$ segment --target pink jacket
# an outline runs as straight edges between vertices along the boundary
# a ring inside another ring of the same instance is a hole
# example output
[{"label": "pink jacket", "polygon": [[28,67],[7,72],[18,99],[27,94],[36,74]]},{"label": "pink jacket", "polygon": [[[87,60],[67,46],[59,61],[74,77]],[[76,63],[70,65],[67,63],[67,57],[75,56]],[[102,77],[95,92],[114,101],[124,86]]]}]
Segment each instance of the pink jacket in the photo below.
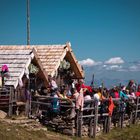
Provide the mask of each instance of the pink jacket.
[{"label": "pink jacket", "polygon": [[77,100],[76,101],[76,109],[80,109],[82,112],[84,104],[84,99],[83,92],[80,92],[80,93]]}]

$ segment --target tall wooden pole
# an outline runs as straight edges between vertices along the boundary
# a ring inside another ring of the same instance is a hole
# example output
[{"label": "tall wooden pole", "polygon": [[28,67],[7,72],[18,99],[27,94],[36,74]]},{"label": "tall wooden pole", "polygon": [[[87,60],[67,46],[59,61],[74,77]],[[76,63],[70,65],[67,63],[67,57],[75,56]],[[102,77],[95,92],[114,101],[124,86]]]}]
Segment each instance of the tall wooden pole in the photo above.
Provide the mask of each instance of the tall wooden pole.
[{"label": "tall wooden pole", "polygon": [[29,3],[30,5],[29,0],[27,0],[27,45],[30,45],[30,6]]}]

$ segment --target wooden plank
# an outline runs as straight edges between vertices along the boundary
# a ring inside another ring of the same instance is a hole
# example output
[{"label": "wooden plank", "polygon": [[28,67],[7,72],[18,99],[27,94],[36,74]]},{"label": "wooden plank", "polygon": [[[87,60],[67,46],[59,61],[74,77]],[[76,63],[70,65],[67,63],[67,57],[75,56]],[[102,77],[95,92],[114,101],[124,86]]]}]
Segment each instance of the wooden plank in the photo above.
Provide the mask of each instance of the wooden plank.
[{"label": "wooden plank", "polygon": [[0,55],[26,55],[31,53],[33,51],[29,50],[0,50]]},{"label": "wooden plank", "polygon": [[96,108],[92,107],[91,108],[89,107],[85,108],[83,108],[83,111],[88,110],[94,110]]},{"label": "wooden plank", "polygon": [[60,59],[60,56],[54,55],[56,56],[53,56],[49,55],[51,56],[46,56],[46,53],[45,55],[41,55],[41,54],[37,57],[40,59],[53,59],[51,58],[56,59]]},{"label": "wooden plank", "polygon": [[111,127],[111,116],[109,116],[108,119],[108,130],[107,130],[109,134]]},{"label": "wooden plank", "polygon": [[[9,94],[5,93],[7,94],[0,94],[0,97],[9,97]],[[1,92],[0,91],[0,93],[1,93]]]},{"label": "wooden plank", "polygon": [[53,44],[51,45],[32,45],[32,46],[37,48],[38,49],[42,49],[49,48],[47,49],[54,47],[62,48],[66,46],[65,44],[59,44],[55,45],[57,44]]},{"label": "wooden plank", "polygon": [[9,101],[9,98],[5,99],[0,99],[0,102],[7,101]]},{"label": "wooden plank", "polygon": [[[90,119],[89,130],[89,136],[92,137],[93,135],[93,118]],[[94,106],[94,102],[92,102],[90,108],[91,106],[92,111],[91,109],[91,114],[92,116],[94,112],[93,112],[95,108]]]},{"label": "wooden plank", "polygon": [[[87,115],[81,116],[84,118],[88,118],[96,116],[94,114],[92,115]],[[108,113],[104,113],[102,114],[98,114],[98,118],[100,116],[108,116]]]},{"label": "wooden plank", "polygon": [[134,124],[136,122],[138,111],[139,102],[139,98],[137,98],[136,101],[136,108],[135,112],[134,116],[135,114],[134,119]]},{"label": "wooden plank", "polygon": [[9,73],[14,72],[15,72],[15,71],[19,73],[23,71],[24,68],[22,67],[23,68],[18,68],[14,67],[16,68],[9,68]]},{"label": "wooden plank", "polygon": [[54,49],[60,50],[64,50],[65,45],[59,45],[61,46],[55,45],[52,49],[52,45],[50,46],[46,45],[48,46],[38,46],[40,47],[37,46],[36,48],[38,52],[43,52],[45,50],[46,51]]},{"label": "wooden plank", "polygon": [[76,135],[78,138],[78,133],[79,123],[78,119],[79,121],[79,110],[77,110],[76,115],[77,113],[76,118]]},{"label": "wooden plank", "polygon": [[9,105],[9,101],[7,101],[3,102],[5,101],[1,102],[0,103],[1,107],[3,105]]},{"label": "wooden plank", "polygon": [[54,61],[55,63],[59,61],[59,59],[50,59],[46,58],[44,59],[40,59],[40,61],[46,65],[46,66],[53,63]]},{"label": "wooden plank", "polygon": [[58,57],[60,53],[61,55],[62,54],[64,50],[59,50],[61,51],[55,50],[50,50],[48,51],[38,52],[40,51],[36,52],[39,54],[37,55],[44,55],[48,56],[56,54],[59,54],[57,55]]},{"label": "wooden plank", "polygon": [[37,101],[31,101],[31,103],[41,105],[50,105],[50,103],[46,103]]},{"label": "wooden plank", "polygon": [[28,59],[24,60],[20,59],[22,60],[15,60],[17,59],[13,60],[4,60],[0,59],[0,64],[26,64],[28,60]]},{"label": "wooden plank", "polygon": [[[25,67],[25,64],[7,64],[8,68],[21,68]],[[0,64],[0,66],[1,68],[3,64]]]},{"label": "wooden plank", "polygon": [[10,72],[10,77],[19,77],[20,76],[20,72],[16,72],[12,71],[14,72]]},{"label": "wooden plank", "polygon": [[5,54],[7,55],[2,54],[4,55],[0,54],[0,59],[27,59],[31,56],[29,55],[10,55],[12,54],[9,55]]},{"label": "wooden plank", "polygon": [[4,85],[15,85],[17,81],[8,81],[4,83],[6,84]]},{"label": "wooden plank", "polygon": [[43,63],[42,63],[44,68],[52,67],[54,69],[56,65],[56,64],[55,60],[54,62],[48,62],[50,61]]},{"label": "wooden plank", "polygon": [[94,123],[93,132],[93,136],[95,139],[97,130],[98,118],[98,102],[99,101],[95,102],[95,112]]},{"label": "wooden plank", "polygon": [[16,77],[10,77],[5,80],[7,81],[14,81],[18,80],[19,77],[15,76]]},{"label": "wooden plank", "polygon": [[40,56],[44,55],[43,56],[47,55],[45,56],[57,56],[62,57],[60,56],[64,53],[61,51],[54,51],[52,52],[44,52],[40,53],[38,52],[36,53]]},{"label": "wooden plank", "polygon": [[73,106],[71,105],[62,105],[60,104],[61,107],[73,108]]},{"label": "wooden plank", "polygon": [[44,58],[39,60],[42,62],[45,62],[45,64],[48,63],[52,62],[56,62],[60,59],[50,58]]},{"label": "wooden plank", "polygon": [[45,86],[48,86],[49,85],[48,76],[47,72],[44,70],[42,63],[38,57],[37,53],[35,49],[33,49],[33,52],[36,60],[44,76]]},{"label": "wooden plank", "polygon": [[78,136],[81,137],[82,137],[82,124],[83,118],[82,120],[83,112],[79,110],[78,112],[78,116],[77,121],[78,121],[77,124],[77,128]]},{"label": "wooden plank", "polygon": [[10,88],[10,91],[9,96],[10,94],[9,101],[9,110],[8,115],[11,116],[13,115],[13,100],[12,95],[14,94],[14,90],[11,86]]},{"label": "wooden plank", "polygon": [[28,46],[30,45],[0,45],[0,50],[31,50],[32,49],[32,45]]},{"label": "wooden plank", "polygon": [[68,53],[67,51],[66,57],[70,63],[71,65],[71,67],[78,79],[79,78],[81,79],[84,78],[84,73],[81,66],[76,59],[76,58],[73,52],[72,51],[72,50],[69,44],[67,44],[67,48],[65,49],[68,49]]}]

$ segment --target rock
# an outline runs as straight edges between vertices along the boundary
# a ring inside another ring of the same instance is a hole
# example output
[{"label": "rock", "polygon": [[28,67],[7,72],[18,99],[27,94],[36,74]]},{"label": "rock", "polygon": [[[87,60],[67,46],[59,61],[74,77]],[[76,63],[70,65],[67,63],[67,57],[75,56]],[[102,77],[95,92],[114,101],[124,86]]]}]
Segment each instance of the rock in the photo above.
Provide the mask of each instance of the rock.
[{"label": "rock", "polygon": [[70,135],[68,136],[73,136],[73,131],[69,129],[64,129],[63,132],[63,134]]},{"label": "rock", "polygon": [[3,112],[5,111],[0,110],[0,119],[2,119],[6,118],[7,114],[8,113]]},{"label": "rock", "polygon": [[98,125],[97,127],[97,132],[100,132],[101,130],[101,129]]},{"label": "rock", "polygon": [[40,128],[44,131],[48,131],[47,130],[46,126],[45,128]]},{"label": "rock", "polygon": [[53,122],[58,123],[59,123],[63,122],[61,118],[53,118]]},{"label": "rock", "polygon": [[12,130],[8,128],[5,130],[10,131]]}]

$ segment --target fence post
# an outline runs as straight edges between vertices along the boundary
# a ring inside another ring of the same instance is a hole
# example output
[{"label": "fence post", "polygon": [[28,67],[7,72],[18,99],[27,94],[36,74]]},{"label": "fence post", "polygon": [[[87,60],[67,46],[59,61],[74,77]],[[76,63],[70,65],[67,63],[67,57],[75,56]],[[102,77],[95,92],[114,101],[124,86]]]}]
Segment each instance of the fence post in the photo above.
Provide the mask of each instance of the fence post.
[{"label": "fence post", "polygon": [[137,118],[137,114],[139,103],[139,97],[137,97],[136,102],[136,106],[134,119],[134,123],[135,123]]},{"label": "fence post", "polygon": [[95,101],[95,112],[94,121],[93,134],[94,139],[96,136],[97,129],[98,119],[98,101]]},{"label": "fence post", "polygon": [[[91,117],[89,127],[89,137],[92,137],[93,135],[93,117]],[[91,107],[92,109],[94,106],[94,102],[91,103]],[[93,111],[93,109],[91,111],[91,115],[93,115],[93,112],[95,109],[95,107]]]},{"label": "fence post", "polygon": [[107,133],[111,132],[110,131],[111,121],[111,116],[108,116],[108,122],[107,129]]},{"label": "fence post", "polygon": [[79,110],[77,110],[77,118],[76,123],[77,127],[76,134],[79,138],[80,137],[82,136],[82,114],[83,112]]},{"label": "fence post", "polygon": [[79,111],[78,124],[78,136],[81,137],[82,135],[82,122],[83,124],[82,117],[83,113],[80,109]]},{"label": "fence post", "polygon": [[8,115],[11,116],[12,116],[13,108],[13,96],[12,98],[13,94],[13,91],[11,86],[8,92],[9,92],[9,110]]}]

